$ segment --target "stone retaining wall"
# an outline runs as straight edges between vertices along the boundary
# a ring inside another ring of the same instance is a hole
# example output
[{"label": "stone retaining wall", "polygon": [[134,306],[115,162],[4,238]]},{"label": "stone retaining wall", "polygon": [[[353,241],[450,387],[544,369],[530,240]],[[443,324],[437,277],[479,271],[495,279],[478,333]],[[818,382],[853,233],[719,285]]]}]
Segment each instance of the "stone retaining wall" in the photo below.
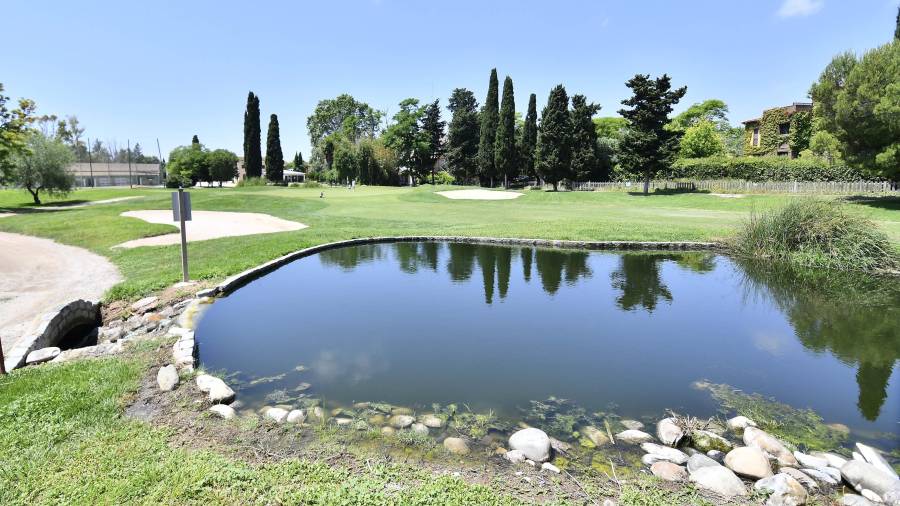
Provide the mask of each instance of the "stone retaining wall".
[{"label": "stone retaining wall", "polygon": [[5,366],[8,371],[22,366],[28,354],[34,350],[56,345],[72,328],[82,325],[100,325],[100,307],[99,302],[78,299],[60,306],[44,315],[38,328],[34,333],[23,338],[9,351],[5,353]]},{"label": "stone retaining wall", "polygon": [[715,250],[724,249],[721,244],[710,242],[650,242],[628,241],[585,241],[530,239],[451,236],[401,236],[399,237],[377,237],[353,239],[319,245],[293,252],[237,274],[226,279],[218,285],[197,293],[197,297],[209,297],[227,294],[248,283],[286,264],[298,259],[328,250],[351,246],[367,244],[402,242],[419,242],[430,241],[484,244],[513,245],[594,250]]}]

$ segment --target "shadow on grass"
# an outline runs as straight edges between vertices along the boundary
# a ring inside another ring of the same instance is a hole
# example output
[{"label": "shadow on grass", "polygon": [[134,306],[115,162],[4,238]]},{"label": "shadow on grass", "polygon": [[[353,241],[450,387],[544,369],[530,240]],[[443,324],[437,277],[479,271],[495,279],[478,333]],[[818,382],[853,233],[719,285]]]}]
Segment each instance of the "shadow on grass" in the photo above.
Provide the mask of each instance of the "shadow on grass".
[{"label": "shadow on grass", "polygon": [[845,201],[856,204],[869,206],[881,209],[892,210],[900,210],[900,196],[850,196],[845,198]]},{"label": "shadow on grass", "polygon": [[685,194],[709,194],[710,190],[673,189],[657,189],[647,194],[641,191],[636,191],[628,192],[628,195],[633,196],[665,196]]}]

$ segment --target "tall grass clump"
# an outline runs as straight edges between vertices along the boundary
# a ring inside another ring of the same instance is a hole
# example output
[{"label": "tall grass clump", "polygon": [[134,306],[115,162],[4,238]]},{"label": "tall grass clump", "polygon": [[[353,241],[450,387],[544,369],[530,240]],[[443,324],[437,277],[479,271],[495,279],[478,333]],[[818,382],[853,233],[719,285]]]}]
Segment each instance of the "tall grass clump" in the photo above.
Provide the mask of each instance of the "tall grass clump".
[{"label": "tall grass clump", "polygon": [[813,199],[799,199],[777,210],[761,213],[753,213],[750,218],[731,240],[732,249],[739,256],[780,260],[797,266],[829,269],[874,271],[896,269],[900,264],[888,238],[873,222],[859,215],[849,212],[846,205],[837,201]]},{"label": "tall grass clump", "polygon": [[266,178],[258,177],[245,177],[237,181],[235,187],[245,187],[266,186],[267,182]]}]

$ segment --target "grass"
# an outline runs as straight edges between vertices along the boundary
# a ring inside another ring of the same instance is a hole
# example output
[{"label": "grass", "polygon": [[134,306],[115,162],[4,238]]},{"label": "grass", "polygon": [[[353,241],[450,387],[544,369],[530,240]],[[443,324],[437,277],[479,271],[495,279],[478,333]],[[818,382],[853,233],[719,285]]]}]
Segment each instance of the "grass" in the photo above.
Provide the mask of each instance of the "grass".
[{"label": "grass", "polygon": [[[779,195],[749,195],[739,200],[701,193],[682,193],[645,196],[614,192],[560,192],[526,191],[524,196],[510,201],[454,201],[434,194],[435,190],[458,188],[425,186],[416,188],[360,187],[352,191],[342,188],[259,187],[195,189],[192,196],[194,209],[259,212],[305,223],[311,227],[295,232],[228,238],[193,243],[189,246],[191,279],[218,280],[294,250],[327,242],[365,236],[410,234],[488,236],[583,240],[690,241],[723,240],[753,213],[780,207],[798,197]],[[83,247],[110,258],[120,269],[125,280],[110,291],[107,299],[132,299],[166,287],[181,279],[178,246],[148,247],[126,250],[110,249],[113,245],[132,239],[172,232],[176,228],[119,216],[125,210],[170,208],[169,190],[145,189],[85,189],[76,191],[65,200],[91,201],[135,195],[144,197],[123,202],[59,211],[38,211],[28,204],[28,194],[12,190],[0,190],[0,210],[18,214],[0,219],[0,230],[51,238],[67,244]],[[888,234],[895,250],[900,248],[900,216],[892,201],[859,200],[847,205],[851,214],[871,219]]]},{"label": "grass", "polygon": [[782,208],[761,213],[753,213],[750,219],[739,231],[731,242],[733,250],[742,256],[773,259],[804,267],[847,270],[891,270],[900,265],[899,257],[886,234],[880,230],[870,219],[852,212],[847,204],[835,201],[813,199],[792,201]]}]

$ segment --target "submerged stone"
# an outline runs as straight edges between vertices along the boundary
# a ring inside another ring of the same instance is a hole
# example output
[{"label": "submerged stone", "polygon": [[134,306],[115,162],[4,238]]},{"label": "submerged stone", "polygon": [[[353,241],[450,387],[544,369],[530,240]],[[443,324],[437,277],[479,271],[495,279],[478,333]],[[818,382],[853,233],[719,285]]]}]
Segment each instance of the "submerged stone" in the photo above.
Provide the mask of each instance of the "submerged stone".
[{"label": "submerged stone", "polygon": [[449,451],[454,454],[468,454],[470,450],[469,449],[468,445],[464,439],[453,437],[447,437],[443,442],[443,446]]},{"label": "submerged stone", "polygon": [[580,429],[579,432],[589,439],[595,446],[604,446],[610,442],[608,437],[605,432],[601,431],[595,427],[591,426],[585,426]]}]

